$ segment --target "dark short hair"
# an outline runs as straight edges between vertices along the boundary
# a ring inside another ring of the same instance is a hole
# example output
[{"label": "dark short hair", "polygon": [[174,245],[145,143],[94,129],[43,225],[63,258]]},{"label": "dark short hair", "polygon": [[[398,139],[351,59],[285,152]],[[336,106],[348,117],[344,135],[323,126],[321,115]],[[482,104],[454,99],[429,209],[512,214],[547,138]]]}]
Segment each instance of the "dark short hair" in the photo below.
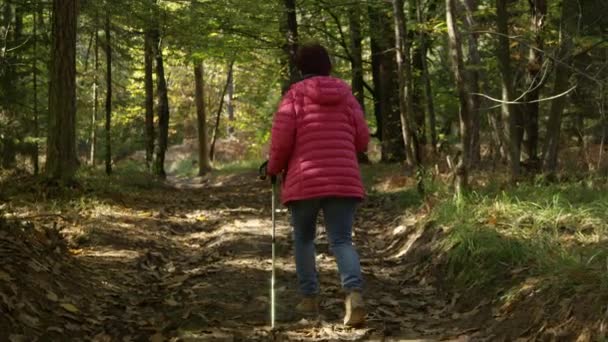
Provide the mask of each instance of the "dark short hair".
[{"label": "dark short hair", "polygon": [[303,75],[311,74],[325,76],[329,76],[332,69],[332,66],[328,51],[321,45],[317,43],[308,43],[310,44],[305,44],[299,47],[296,56],[296,65],[297,67]]}]

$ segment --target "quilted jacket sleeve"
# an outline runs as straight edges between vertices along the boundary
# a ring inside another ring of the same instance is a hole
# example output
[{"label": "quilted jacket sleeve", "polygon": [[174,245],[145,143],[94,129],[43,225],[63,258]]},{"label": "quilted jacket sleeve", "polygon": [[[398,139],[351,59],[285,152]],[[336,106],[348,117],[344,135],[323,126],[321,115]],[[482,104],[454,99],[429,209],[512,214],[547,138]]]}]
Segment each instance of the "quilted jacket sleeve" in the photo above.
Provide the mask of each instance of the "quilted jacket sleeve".
[{"label": "quilted jacket sleeve", "polygon": [[353,120],[355,127],[356,133],[355,140],[355,144],[357,152],[360,153],[366,152],[367,150],[370,139],[370,135],[369,128],[365,119],[363,111],[360,105],[354,96],[350,96],[348,100],[353,116]]},{"label": "quilted jacket sleeve", "polygon": [[283,98],[277,111],[274,116],[271,134],[270,155],[267,171],[269,175],[277,175],[287,168],[287,165],[293,150],[295,140],[296,122],[293,94],[290,90]]}]

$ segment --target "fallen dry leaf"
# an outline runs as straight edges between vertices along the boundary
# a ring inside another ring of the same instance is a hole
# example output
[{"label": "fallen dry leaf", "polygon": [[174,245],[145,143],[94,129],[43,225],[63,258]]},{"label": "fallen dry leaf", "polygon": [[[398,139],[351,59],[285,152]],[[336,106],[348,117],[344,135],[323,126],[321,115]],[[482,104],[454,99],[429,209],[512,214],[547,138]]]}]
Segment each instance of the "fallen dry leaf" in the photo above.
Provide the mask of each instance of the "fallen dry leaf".
[{"label": "fallen dry leaf", "polygon": [[50,301],[57,302],[59,300],[58,295],[51,291],[48,291],[47,294],[47,299],[52,300]]},{"label": "fallen dry leaf", "polygon": [[79,311],[79,309],[74,305],[70,303],[63,303],[59,305],[67,311],[73,313],[78,313]]}]

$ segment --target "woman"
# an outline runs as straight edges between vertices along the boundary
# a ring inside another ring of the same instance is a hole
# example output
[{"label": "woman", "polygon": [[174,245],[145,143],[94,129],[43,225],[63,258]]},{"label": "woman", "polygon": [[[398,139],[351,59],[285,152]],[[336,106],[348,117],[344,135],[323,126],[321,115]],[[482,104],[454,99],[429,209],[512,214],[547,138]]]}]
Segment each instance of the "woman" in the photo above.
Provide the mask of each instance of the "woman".
[{"label": "woman", "polygon": [[365,195],[356,154],[366,151],[369,140],[369,130],[361,107],[345,82],[330,76],[332,66],[327,50],[319,44],[301,46],[296,57],[296,64],[304,79],[292,85],[283,97],[273,122],[270,151],[267,173],[271,175],[283,174],[282,203],[289,207],[294,233],[296,269],[300,291],[303,297],[296,309],[303,313],[316,313],[319,307],[319,285],[315,262],[315,249],[316,221],[319,211],[323,210],[326,229],[332,251],[336,258],[343,288],[346,292],[344,324],[348,326],[361,326],[365,320],[364,304],[361,294],[363,282],[358,254],[352,244],[352,227],[357,204]]}]

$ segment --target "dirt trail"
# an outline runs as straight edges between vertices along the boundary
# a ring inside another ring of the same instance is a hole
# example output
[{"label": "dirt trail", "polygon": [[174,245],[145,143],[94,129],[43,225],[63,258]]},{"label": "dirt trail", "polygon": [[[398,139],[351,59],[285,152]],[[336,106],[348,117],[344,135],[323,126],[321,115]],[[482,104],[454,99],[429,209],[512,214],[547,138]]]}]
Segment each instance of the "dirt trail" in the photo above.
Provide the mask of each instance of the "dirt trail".
[{"label": "dirt trail", "polygon": [[448,340],[465,339],[467,332],[454,327],[448,303],[435,288],[414,277],[408,264],[379,252],[388,245],[383,233],[399,226],[401,209],[390,204],[391,199],[375,195],[364,202],[357,215],[355,240],[361,256],[366,285],[365,295],[369,311],[367,327],[363,329],[344,329],[340,323],[343,312],[342,295],[334,262],[321,227],[319,231],[318,260],[323,302],[321,317],[304,320],[292,312],[297,296],[288,214],[284,209],[278,215],[277,316],[279,330],[269,333],[270,219],[270,192],[268,184],[258,181],[253,173],[241,173],[204,182],[170,179],[167,188],[132,192],[95,194],[102,206],[81,211],[64,232],[73,244],[71,249],[81,270],[81,293],[74,293],[71,298],[84,311],[88,312],[87,318],[71,317],[79,322],[74,330],[61,327],[45,334],[50,338],[69,335],[95,337],[96,341],[165,341],[311,340]]}]

